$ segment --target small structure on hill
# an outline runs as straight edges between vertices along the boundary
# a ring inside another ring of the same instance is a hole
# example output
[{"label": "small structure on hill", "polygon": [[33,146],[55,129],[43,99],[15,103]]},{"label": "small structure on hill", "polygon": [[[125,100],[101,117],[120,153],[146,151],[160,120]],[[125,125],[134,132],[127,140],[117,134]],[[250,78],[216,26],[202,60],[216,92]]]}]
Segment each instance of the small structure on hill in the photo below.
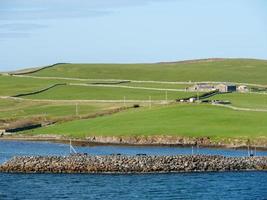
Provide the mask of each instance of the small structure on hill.
[{"label": "small structure on hill", "polygon": [[[213,85],[206,83],[199,83],[191,87],[187,88],[187,90],[192,91],[204,92],[208,92],[218,90],[220,92],[232,92],[237,91],[237,86],[233,84],[231,84],[221,83],[217,85]],[[245,91],[245,86],[244,87],[243,85],[244,89]],[[242,89],[243,89],[243,88],[239,88]]]},{"label": "small structure on hill", "polygon": [[218,91],[219,89],[219,92],[225,93],[226,92],[235,92],[237,89],[236,85],[230,84],[223,83],[219,84],[215,87]]},{"label": "small structure on hill", "polygon": [[196,101],[198,99],[193,97],[189,99],[189,102],[192,103]]},{"label": "small structure on hill", "polygon": [[248,92],[249,90],[247,86],[245,85],[241,85],[237,87],[237,91],[242,92]]},{"label": "small structure on hill", "polygon": [[193,91],[208,92],[214,90],[216,90],[216,88],[212,85],[205,83],[199,83],[193,86],[188,88],[189,91]]},{"label": "small structure on hill", "polygon": [[5,130],[0,129],[0,136],[3,136],[5,134]]}]

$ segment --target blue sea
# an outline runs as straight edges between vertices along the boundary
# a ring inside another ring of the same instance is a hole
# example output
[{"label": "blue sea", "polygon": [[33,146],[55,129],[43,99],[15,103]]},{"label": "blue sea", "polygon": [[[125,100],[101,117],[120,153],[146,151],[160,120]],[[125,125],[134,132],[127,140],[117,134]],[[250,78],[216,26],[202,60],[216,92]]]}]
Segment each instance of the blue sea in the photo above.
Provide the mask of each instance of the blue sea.
[{"label": "blue sea", "polygon": [[[113,174],[12,174],[0,173],[0,200],[17,200],[76,199],[103,199],[107,200],[124,199],[205,199],[209,200],[220,199],[267,199],[267,172],[220,172],[218,173],[186,173],[164,174],[121,174],[117,175]],[[1,141],[0,141],[0,162],[2,163],[7,160],[16,155],[69,155],[69,146],[65,144],[42,142]],[[192,154],[192,148],[166,147],[145,147],[123,146],[92,146],[90,147],[73,147],[80,153],[87,153],[97,155],[106,155],[114,153],[119,153],[127,155],[134,155],[138,153],[144,153],[150,155],[161,155]],[[204,154],[216,154],[228,156],[247,156],[247,151],[243,150],[215,149],[202,148],[198,149],[194,149],[194,153]],[[267,152],[261,151],[257,151],[257,155],[263,155],[267,156]]]}]

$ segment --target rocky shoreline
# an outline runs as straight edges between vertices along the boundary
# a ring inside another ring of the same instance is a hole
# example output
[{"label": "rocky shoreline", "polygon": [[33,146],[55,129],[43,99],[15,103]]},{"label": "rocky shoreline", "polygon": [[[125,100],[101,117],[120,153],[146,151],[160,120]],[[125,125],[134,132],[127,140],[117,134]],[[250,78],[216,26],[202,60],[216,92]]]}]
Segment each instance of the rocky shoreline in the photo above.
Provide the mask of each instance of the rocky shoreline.
[{"label": "rocky shoreline", "polygon": [[118,155],[96,156],[88,155],[74,154],[67,156],[35,156],[15,157],[1,165],[0,166],[0,172],[19,173],[158,173],[181,172],[205,172],[228,171],[240,171],[263,170],[267,170],[267,157],[229,157],[205,155],[187,155],[165,156],[152,156],[142,155],[130,156]]}]

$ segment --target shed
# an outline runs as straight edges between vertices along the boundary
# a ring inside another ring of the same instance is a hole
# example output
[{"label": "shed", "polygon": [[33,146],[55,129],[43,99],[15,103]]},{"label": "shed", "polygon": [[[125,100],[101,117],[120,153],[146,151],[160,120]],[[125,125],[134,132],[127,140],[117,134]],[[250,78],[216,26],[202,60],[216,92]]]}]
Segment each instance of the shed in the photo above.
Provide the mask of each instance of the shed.
[{"label": "shed", "polygon": [[5,134],[5,130],[1,129],[0,130],[0,136],[3,136]]},{"label": "shed", "polygon": [[191,87],[189,87],[189,91],[201,91],[206,92],[210,91],[215,90],[215,87],[212,85],[205,83],[199,83]]},{"label": "shed", "polygon": [[195,102],[197,99],[195,98],[190,98],[189,101],[191,103]]},{"label": "shed", "polygon": [[232,84],[228,84],[222,83],[220,85],[219,83],[216,87],[217,90],[218,88],[219,92],[233,92],[237,90],[237,89],[236,85]]},{"label": "shed", "polygon": [[249,90],[247,86],[245,85],[241,85],[237,87],[237,90],[240,92],[248,92]]}]

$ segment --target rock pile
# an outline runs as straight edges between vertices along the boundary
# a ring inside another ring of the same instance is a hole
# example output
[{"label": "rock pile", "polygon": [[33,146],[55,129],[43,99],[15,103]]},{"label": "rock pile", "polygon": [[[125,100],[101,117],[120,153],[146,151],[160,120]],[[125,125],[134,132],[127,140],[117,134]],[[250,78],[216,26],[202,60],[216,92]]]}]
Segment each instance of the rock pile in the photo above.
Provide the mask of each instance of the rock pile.
[{"label": "rock pile", "polygon": [[142,173],[165,172],[193,172],[216,171],[262,170],[267,170],[267,157],[228,157],[204,155],[188,155],[166,156],[151,156],[143,155],[129,156],[119,155],[97,156],[75,154],[68,156],[35,156],[15,157],[0,166],[0,172],[32,173]]}]

